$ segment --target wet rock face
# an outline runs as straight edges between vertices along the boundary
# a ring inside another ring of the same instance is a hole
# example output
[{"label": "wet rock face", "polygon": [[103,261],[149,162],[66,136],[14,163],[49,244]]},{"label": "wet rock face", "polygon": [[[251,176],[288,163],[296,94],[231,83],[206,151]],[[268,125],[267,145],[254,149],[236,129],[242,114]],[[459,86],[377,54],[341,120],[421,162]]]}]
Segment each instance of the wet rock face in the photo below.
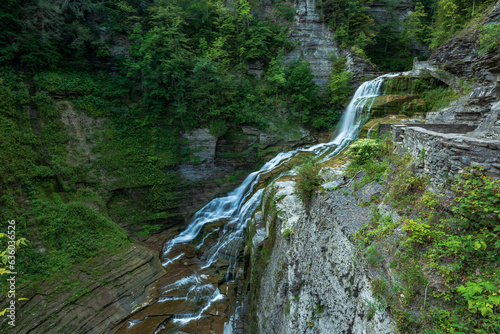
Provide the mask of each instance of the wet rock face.
[{"label": "wet rock face", "polygon": [[215,154],[217,138],[211,135],[208,128],[203,128],[201,129],[197,129],[193,131],[184,133],[182,136],[187,142],[187,147],[192,153],[193,164],[181,164],[179,167],[180,174],[189,181],[201,181],[215,177],[217,172],[214,166]]},{"label": "wet rock face", "polygon": [[207,127],[184,133],[182,136],[185,142],[185,150],[191,154],[191,161],[179,165],[178,170],[187,181],[198,182],[210,181],[240,169],[254,169],[255,165],[259,163],[259,155],[265,157],[264,149],[274,148],[277,152],[299,146],[316,142],[315,138],[305,129],[298,127],[289,133],[275,133],[265,132],[255,127],[245,126],[241,127],[230,127],[227,134],[218,138],[212,135]]},{"label": "wet rock face", "polygon": [[378,311],[369,315],[370,309],[369,302],[374,302],[370,287],[369,275],[356,255],[355,247],[351,240],[353,233],[369,222],[369,209],[358,206],[364,199],[380,193],[380,186],[376,184],[366,186],[356,192],[355,196],[350,195],[352,189],[340,176],[328,181],[341,185],[341,189],[323,192],[313,199],[308,214],[301,202],[294,193],[294,181],[275,182],[275,194],[273,199],[278,217],[273,221],[272,216],[264,211],[265,224],[275,224],[276,240],[267,265],[261,277],[257,314],[258,333],[393,333],[391,317],[384,311]]}]

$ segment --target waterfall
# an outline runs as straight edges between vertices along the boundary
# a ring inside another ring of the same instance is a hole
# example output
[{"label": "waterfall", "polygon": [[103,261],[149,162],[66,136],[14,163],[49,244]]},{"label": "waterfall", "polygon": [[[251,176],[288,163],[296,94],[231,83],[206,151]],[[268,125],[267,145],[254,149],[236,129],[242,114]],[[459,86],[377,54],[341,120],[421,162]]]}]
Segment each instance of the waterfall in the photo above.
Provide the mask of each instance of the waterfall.
[{"label": "waterfall", "polygon": [[[174,300],[167,293],[174,290],[181,291],[184,296],[174,298],[194,301],[199,305],[198,312],[191,314],[179,314],[175,316],[173,322],[183,325],[193,320],[200,319],[203,313],[216,301],[224,298],[215,284],[208,282],[202,270],[209,267],[215,262],[221,259],[226,259],[229,263],[225,278],[230,279],[236,266],[238,251],[244,236],[245,229],[253,213],[259,204],[263,193],[263,189],[255,189],[261,175],[272,171],[302,152],[311,152],[325,160],[335,156],[345,148],[358,134],[363,121],[363,113],[368,113],[374,98],[380,94],[380,89],[385,78],[394,75],[385,75],[364,83],[358,88],[346,109],[337,127],[336,136],[329,142],[287,152],[280,153],[268,162],[259,170],[250,174],[238,187],[224,197],[215,198],[201,209],[195,213],[186,229],[163,245],[163,264],[166,268],[182,258],[184,254],[171,254],[176,247],[191,242],[198,236],[204,225],[224,220],[228,221],[221,227],[223,231],[218,231],[219,237],[216,243],[204,252],[198,271],[165,287],[158,300],[159,303],[169,300]],[[196,247],[198,249],[205,243],[206,235]]]}]

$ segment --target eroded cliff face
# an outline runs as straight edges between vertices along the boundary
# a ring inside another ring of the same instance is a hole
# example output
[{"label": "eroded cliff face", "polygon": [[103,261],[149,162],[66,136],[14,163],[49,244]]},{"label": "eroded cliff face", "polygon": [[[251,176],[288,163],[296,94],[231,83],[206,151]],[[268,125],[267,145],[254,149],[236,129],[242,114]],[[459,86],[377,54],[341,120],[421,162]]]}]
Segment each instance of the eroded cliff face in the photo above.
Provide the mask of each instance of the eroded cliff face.
[{"label": "eroded cliff face", "polygon": [[339,56],[339,49],[334,41],[332,33],[327,24],[322,21],[321,16],[317,9],[315,0],[294,1],[297,9],[295,15],[296,23],[292,25],[290,39],[297,44],[297,48],[287,55],[286,62],[298,57],[308,61],[311,65],[315,83],[321,87],[325,87],[328,83],[331,70],[331,63],[330,58],[332,55]]},{"label": "eroded cliff face", "polygon": [[[467,134],[467,136],[491,140],[500,140],[500,121],[498,107],[494,108],[494,104],[498,99],[497,79],[500,74],[500,54],[498,48],[484,53],[479,52],[479,29],[481,25],[476,25],[466,29],[437,48],[430,57],[428,62],[414,62],[414,71],[428,71],[432,76],[436,77],[450,85],[455,90],[463,94],[459,99],[451,103],[449,107],[444,108],[426,115],[426,123],[447,124],[465,124],[471,126],[477,126],[476,130]],[[496,24],[500,21],[500,1],[498,1],[486,16],[482,25]]]},{"label": "eroded cliff face", "polygon": [[[478,43],[479,33],[478,26],[473,27],[465,30],[461,33],[444,43],[433,52],[429,59],[429,63],[458,76],[477,82],[484,86],[490,85],[495,83],[497,74],[500,74],[500,59],[498,50],[492,50],[486,53],[480,53]],[[500,3],[498,1],[485,18],[484,25],[500,22]]]},{"label": "eroded cliff face", "polygon": [[2,333],[32,334],[61,333],[107,333],[117,324],[130,314],[152,302],[153,295],[150,289],[159,278],[163,276],[165,272],[159,260],[158,252],[136,243],[124,247],[122,253],[112,256],[106,256],[83,267],[76,268],[71,275],[61,282],[44,282],[34,287],[20,286],[18,293],[29,300],[18,303],[18,307],[16,327],[10,327],[5,321],[0,327]]},{"label": "eroded cliff face", "polygon": [[[322,177],[332,182],[324,184],[326,190],[314,197],[307,209],[294,193],[294,181],[277,182],[266,190],[263,202],[263,219],[265,227],[260,224],[257,217],[253,222],[256,228],[252,250],[252,263],[258,267],[252,267],[253,284],[259,284],[250,299],[250,332],[265,333],[394,333],[394,324],[389,314],[384,310],[377,307],[370,288],[370,274],[357,252],[352,235],[365,224],[369,222],[369,209],[357,205],[380,193],[382,187],[375,183],[366,186],[351,195],[352,187],[341,177],[334,177],[330,168]],[[266,259],[266,266],[259,272],[258,264],[260,259]],[[267,243],[269,239],[275,240],[271,249]]]}]

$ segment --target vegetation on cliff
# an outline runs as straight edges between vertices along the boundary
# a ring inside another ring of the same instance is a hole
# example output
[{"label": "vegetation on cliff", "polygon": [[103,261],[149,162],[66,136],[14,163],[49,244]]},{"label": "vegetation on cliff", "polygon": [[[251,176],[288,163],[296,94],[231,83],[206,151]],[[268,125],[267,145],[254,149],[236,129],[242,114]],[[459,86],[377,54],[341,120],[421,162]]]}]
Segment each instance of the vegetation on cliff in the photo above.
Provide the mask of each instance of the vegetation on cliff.
[{"label": "vegetation on cliff", "polygon": [[[399,330],[404,333],[416,332],[435,333],[496,333],[500,322],[499,272],[500,240],[498,236],[500,229],[500,182],[483,174],[480,167],[472,169],[462,174],[450,184],[453,195],[444,196],[445,191],[433,192],[428,189],[428,182],[425,176],[415,174],[416,162],[406,155],[389,154],[394,150],[380,150],[385,144],[374,141],[361,140],[355,147],[364,147],[363,151],[350,149],[355,158],[349,165],[349,174],[363,169],[366,176],[361,182],[370,182],[374,179],[384,182],[387,192],[384,201],[396,208],[402,217],[399,221],[379,213],[378,209],[374,207],[372,223],[357,233],[357,240],[376,277],[372,283],[372,289],[379,303],[373,309],[389,307],[398,322]],[[374,174],[373,169],[383,172]]]},{"label": "vegetation on cliff", "polygon": [[[144,235],[182,220],[179,211],[180,200],[187,185],[173,169],[181,162],[195,163],[181,141],[180,132],[203,126],[209,127],[214,136],[223,136],[227,130],[227,123],[254,125],[264,128],[270,123],[280,123],[280,117],[317,128],[333,126],[339,116],[329,111],[325,100],[317,98],[319,88],[313,83],[310,65],[298,58],[286,66],[282,54],[294,47],[287,39],[289,23],[293,18],[293,9],[285,2],[276,3],[271,14],[265,16],[259,5],[244,0],[229,4],[219,1],[71,1],[40,1],[26,2],[13,0],[0,3],[0,121],[2,166],[0,170],[1,227],[14,218],[18,222],[17,233],[32,242],[18,252],[18,267],[22,268],[19,283],[37,281],[66,273],[76,264],[108,251],[115,252],[129,242],[127,234]],[[250,66],[264,72],[261,78],[248,73]]]},{"label": "vegetation on cliff", "polygon": [[[481,20],[484,16],[484,12],[495,0],[432,0],[410,1],[388,0],[383,1],[363,0],[324,0],[318,2],[318,6],[323,12],[325,19],[335,32],[335,36],[341,48],[351,48],[360,55],[369,59],[384,71],[391,71],[410,70],[414,57],[425,58],[429,55],[428,49],[433,50],[451,37],[459,32],[472,20]],[[377,7],[376,11],[371,11],[371,6]],[[384,14],[379,14],[382,7]]]},{"label": "vegetation on cliff", "polygon": [[[198,1],[163,0],[145,1],[131,0],[109,1],[78,0],[74,1],[32,1],[10,0],[0,3],[0,148],[2,163],[0,170],[0,229],[4,229],[9,220],[15,220],[18,235],[31,241],[17,253],[18,283],[32,285],[67,275],[78,265],[84,266],[94,257],[116,253],[131,243],[130,235],[143,236],[183,220],[179,208],[183,194],[189,186],[174,170],[181,163],[194,163],[180,136],[180,132],[206,126],[212,135],[221,137],[231,132],[228,125],[251,125],[263,129],[292,121],[315,129],[328,129],[334,126],[351,91],[352,74],[346,71],[346,58],[333,59],[331,82],[323,93],[314,82],[310,64],[301,58],[285,62],[285,54],[295,47],[287,38],[296,11],[288,1],[261,2],[242,0],[231,2],[202,0]],[[373,60],[384,70],[406,69],[413,57],[412,40],[435,48],[481,12],[492,0],[474,0],[472,9],[465,0],[416,1],[413,12],[402,23],[394,16],[383,27],[375,28],[365,0],[325,0],[321,5],[341,47],[354,49],[357,53]],[[404,244],[414,253],[417,246],[458,262],[449,273],[440,262],[415,255],[422,263],[433,263],[433,269],[451,282],[445,289],[432,291],[443,294],[446,303],[428,317],[449,313],[451,320],[468,313],[457,291],[470,300],[478,313],[470,322],[482,327],[498,310],[481,303],[494,295],[490,290],[494,269],[482,272],[473,281],[471,271],[476,264],[491,268],[490,248],[498,233],[490,226],[467,225],[456,217],[468,217],[465,211],[446,215],[443,228],[433,227],[433,232],[463,244],[456,254],[433,243],[436,238]],[[311,161],[299,173],[299,191],[306,202],[318,186],[317,167]],[[360,151],[355,164],[367,169],[367,175],[380,179],[387,164],[375,165],[371,152]],[[467,188],[465,182],[456,191],[467,191],[463,201],[457,198],[456,210],[477,210],[465,198],[482,195]],[[496,47],[498,32],[485,29],[482,36],[485,50]],[[477,263],[466,262],[475,247],[482,254]],[[497,184],[483,178],[479,186],[490,187],[496,197]],[[412,300],[399,305],[403,319],[412,319],[405,315]],[[437,326],[458,326],[461,322],[436,322]],[[420,180],[406,179],[400,183],[411,185]],[[422,326],[418,321],[408,320],[409,326]],[[421,219],[437,219],[424,212]],[[460,232],[452,231],[449,226],[460,226]],[[440,307],[435,299],[429,298],[429,302]],[[411,228],[419,218],[412,216]],[[455,312],[451,309],[453,305],[462,305]],[[489,203],[483,210],[493,210]]]}]

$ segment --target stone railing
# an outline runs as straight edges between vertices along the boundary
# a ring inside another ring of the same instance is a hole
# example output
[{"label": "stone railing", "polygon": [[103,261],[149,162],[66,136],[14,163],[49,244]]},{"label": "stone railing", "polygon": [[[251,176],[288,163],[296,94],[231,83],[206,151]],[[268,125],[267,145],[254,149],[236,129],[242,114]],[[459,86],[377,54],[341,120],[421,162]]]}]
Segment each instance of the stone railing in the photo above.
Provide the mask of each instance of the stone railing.
[{"label": "stone railing", "polygon": [[460,124],[434,124],[414,123],[398,124],[384,123],[379,124],[379,136],[381,136],[392,131],[395,142],[401,142],[402,140],[400,128],[403,127],[417,127],[440,133],[444,133],[465,134],[472,131],[476,129],[477,126],[472,125]]},{"label": "stone railing", "polygon": [[392,127],[393,141],[406,151],[411,154],[417,163],[418,173],[427,175],[430,179],[433,186],[440,187],[470,166],[475,165],[483,166],[486,174],[495,178],[500,178],[500,141],[496,140],[483,140],[475,138],[466,137],[460,134],[454,133],[441,133],[415,126],[395,125]]}]

